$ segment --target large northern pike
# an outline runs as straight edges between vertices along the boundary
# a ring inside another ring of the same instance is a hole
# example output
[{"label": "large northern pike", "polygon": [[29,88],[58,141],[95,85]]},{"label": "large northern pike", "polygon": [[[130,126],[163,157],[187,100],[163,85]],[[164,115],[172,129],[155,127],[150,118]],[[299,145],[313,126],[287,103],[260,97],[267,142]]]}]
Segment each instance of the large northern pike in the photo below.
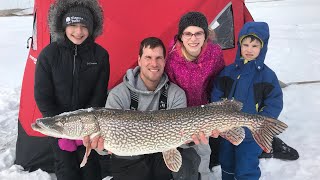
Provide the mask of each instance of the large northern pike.
[{"label": "large northern pike", "polygon": [[173,171],[178,171],[182,162],[180,153],[176,148],[183,144],[187,141],[192,140],[191,136],[202,131],[208,136],[211,135],[212,130],[220,130],[220,135],[236,145],[240,144],[246,135],[243,126],[250,129],[255,140],[264,151],[269,152],[272,148],[272,140],[274,136],[282,132],[287,128],[286,124],[278,120],[258,115],[252,115],[241,112],[242,103],[235,101],[226,100],[219,102],[211,103],[207,105],[177,109],[140,112],[142,111],[122,110],[101,108],[99,109],[88,109],[80,110],[51,117],[38,119],[32,126],[33,129],[46,135],[58,138],[65,138],[69,139],[82,140],[84,136],[90,135],[92,137],[100,134],[104,139],[104,148],[119,156],[126,156],[146,154],[162,152],[164,160],[169,169]]}]

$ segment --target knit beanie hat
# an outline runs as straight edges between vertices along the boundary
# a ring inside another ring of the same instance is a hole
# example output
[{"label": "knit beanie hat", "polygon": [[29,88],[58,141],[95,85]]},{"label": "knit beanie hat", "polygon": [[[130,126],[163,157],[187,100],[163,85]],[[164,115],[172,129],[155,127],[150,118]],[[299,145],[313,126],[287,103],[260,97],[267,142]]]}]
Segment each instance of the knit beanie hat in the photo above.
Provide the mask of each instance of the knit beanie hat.
[{"label": "knit beanie hat", "polygon": [[85,7],[81,6],[74,6],[76,7],[71,7],[65,14],[62,19],[62,26],[64,30],[68,25],[70,25],[76,23],[80,23],[84,24],[87,28],[89,32],[90,35],[92,35],[93,27],[93,16],[89,9]]},{"label": "knit beanie hat", "polygon": [[207,19],[202,13],[198,12],[188,12],[188,13],[182,16],[179,23],[178,38],[181,41],[182,34],[185,29],[190,26],[195,26],[199,27],[203,29],[205,34],[205,39],[207,38],[208,34],[208,24]]}]

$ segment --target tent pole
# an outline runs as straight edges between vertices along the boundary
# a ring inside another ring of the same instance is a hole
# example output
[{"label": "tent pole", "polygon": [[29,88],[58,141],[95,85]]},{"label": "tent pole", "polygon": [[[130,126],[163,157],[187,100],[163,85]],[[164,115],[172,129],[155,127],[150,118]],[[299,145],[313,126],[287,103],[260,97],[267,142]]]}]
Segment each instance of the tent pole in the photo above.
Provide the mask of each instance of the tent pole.
[{"label": "tent pole", "polygon": [[285,83],[279,80],[279,81],[281,88],[285,88],[291,85],[296,85],[309,84],[316,83],[320,83],[320,80],[310,81],[303,81],[293,82]]}]

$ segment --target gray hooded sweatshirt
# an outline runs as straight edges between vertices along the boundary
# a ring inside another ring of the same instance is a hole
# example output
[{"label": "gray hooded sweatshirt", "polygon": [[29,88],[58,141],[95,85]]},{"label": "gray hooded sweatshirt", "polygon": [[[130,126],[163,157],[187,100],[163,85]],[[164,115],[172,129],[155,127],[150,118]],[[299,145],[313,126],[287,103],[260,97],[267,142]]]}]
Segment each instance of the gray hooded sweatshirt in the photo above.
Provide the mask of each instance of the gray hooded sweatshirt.
[{"label": "gray hooded sweatshirt", "polygon": [[[111,90],[108,96],[106,104],[106,108],[119,109],[123,109],[127,110],[130,109],[131,98],[129,89],[137,94],[139,101],[137,110],[142,111],[147,111],[158,110],[160,96],[162,87],[165,86],[168,81],[168,78],[166,74],[163,75],[158,86],[155,91],[149,91],[140,77],[139,73],[141,68],[138,66],[134,69],[129,69],[123,79],[123,82],[118,85]],[[187,106],[187,102],[185,93],[180,87],[173,83],[170,83],[168,90],[167,105],[167,109],[183,108]]]}]

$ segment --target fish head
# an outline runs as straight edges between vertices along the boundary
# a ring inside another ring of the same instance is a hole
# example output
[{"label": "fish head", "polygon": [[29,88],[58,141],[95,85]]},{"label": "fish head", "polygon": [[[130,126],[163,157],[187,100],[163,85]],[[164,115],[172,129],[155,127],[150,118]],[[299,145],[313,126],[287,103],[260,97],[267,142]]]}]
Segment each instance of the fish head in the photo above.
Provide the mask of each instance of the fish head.
[{"label": "fish head", "polygon": [[64,115],[64,114],[52,117],[44,118],[37,119],[36,122],[31,125],[33,130],[37,131],[45,135],[58,138],[64,138],[77,140],[77,139],[81,140],[85,136],[94,134],[99,132],[100,130],[98,122],[94,114],[89,112],[86,112],[82,113],[77,113]]}]

